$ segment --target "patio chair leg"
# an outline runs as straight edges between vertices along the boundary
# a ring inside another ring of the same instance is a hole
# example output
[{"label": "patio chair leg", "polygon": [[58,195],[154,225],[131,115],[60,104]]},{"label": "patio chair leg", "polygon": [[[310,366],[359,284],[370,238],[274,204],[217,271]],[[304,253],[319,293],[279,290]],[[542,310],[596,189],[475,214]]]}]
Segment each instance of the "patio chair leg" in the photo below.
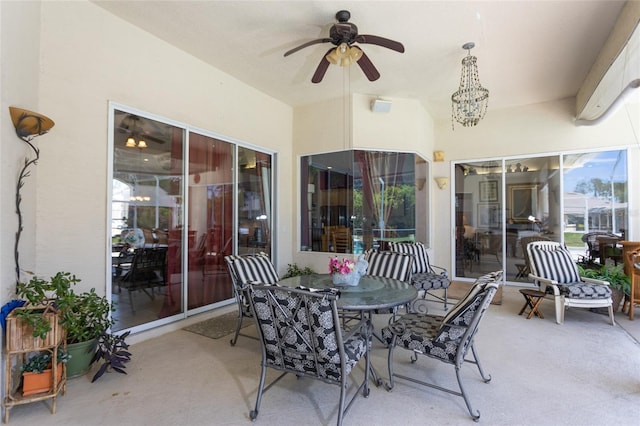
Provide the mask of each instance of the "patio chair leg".
[{"label": "patio chair leg", "polygon": [[484,371],[483,370],[478,356],[475,347],[475,346],[472,342],[471,348],[473,356],[475,360],[475,363],[484,382],[486,383],[490,382],[492,378],[491,375],[485,375]]},{"label": "patio chair leg", "polygon": [[609,315],[611,321],[611,325],[614,326],[615,326],[615,321],[614,316],[613,305],[609,305],[608,307]]},{"label": "patio chair leg", "polygon": [[250,412],[250,418],[252,421],[256,419],[258,415],[262,396],[264,391],[264,387],[266,374],[266,367],[263,362],[261,369],[261,373],[259,385],[256,402],[255,409]]},{"label": "patio chair leg", "polygon": [[397,336],[394,335],[390,344],[389,343],[388,363],[389,383],[384,384],[387,391],[391,391],[395,385],[394,381],[393,364],[393,357],[396,340]]},{"label": "patio chair leg", "polygon": [[447,305],[448,295],[448,288],[445,288],[444,291],[444,311],[447,311],[448,309]]},{"label": "patio chair leg", "polygon": [[344,413],[345,397],[347,385],[346,382],[346,377],[343,377],[342,379],[340,397],[338,415],[337,425],[340,426],[342,425],[343,417]]},{"label": "patio chair leg", "polygon": [[559,324],[563,324],[564,320],[564,304],[561,297],[559,296],[555,296],[556,321]]},{"label": "patio chair leg", "polygon": [[230,342],[231,346],[235,346],[236,343],[241,330],[242,322],[243,318],[241,314],[238,317],[237,324],[234,336],[232,340]]},{"label": "patio chair leg", "polygon": [[131,307],[131,310],[133,314],[136,314],[132,296],[132,292],[129,288],[128,290],[128,295]]},{"label": "patio chair leg", "polygon": [[455,365],[455,367],[458,384],[460,389],[460,393],[464,400],[470,414],[473,420],[477,422],[480,417],[480,412],[477,410],[474,411],[472,407],[464,389],[460,375],[460,366]]}]

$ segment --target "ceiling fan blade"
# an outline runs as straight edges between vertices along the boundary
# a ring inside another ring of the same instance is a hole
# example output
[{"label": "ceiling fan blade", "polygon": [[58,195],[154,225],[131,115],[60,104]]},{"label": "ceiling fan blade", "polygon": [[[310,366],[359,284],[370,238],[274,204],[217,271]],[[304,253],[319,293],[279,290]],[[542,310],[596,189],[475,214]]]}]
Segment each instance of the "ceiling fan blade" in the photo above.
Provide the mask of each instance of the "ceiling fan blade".
[{"label": "ceiling fan blade", "polygon": [[305,43],[288,51],[284,53],[284,57],[288,56],[302,49],[312,45],[317,44],[328,42],[332,42],[332,38],[322,38],[320,39],[316,39]]},{"label": "ceiling fan blade", "polygon": [[330,52],[334,50],[334,48],[330,48],[323,56],[311,80],[314,83],[320,83],[322,80],[330,64],[330,63],[326,57]]},{"label": "ceiling fan blade", "polygon": [[382,37],[373,35],[358,35],[355,41],[359,43],[366,44],[372,44],[380,46],[402,53],[405,51],[404,46],[399,42]]},{"label": "ceiling fan blade", "polygon": [[356,62],[360,67],[368,79],[369,81],[373,81],[377,80],[380,76],[379,72],[364,52],[362,52],[362,57]]}]

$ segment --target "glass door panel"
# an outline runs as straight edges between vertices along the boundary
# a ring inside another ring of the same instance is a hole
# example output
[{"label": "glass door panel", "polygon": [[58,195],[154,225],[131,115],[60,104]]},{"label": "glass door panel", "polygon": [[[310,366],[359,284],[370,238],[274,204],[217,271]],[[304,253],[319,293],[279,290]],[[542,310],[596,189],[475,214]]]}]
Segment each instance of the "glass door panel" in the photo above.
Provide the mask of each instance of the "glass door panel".
[{"label": "glass door panel", "polygon": [[455,227],[456,231],[455,246],[455,276],[460,277],[476,278],[490,272],[503,268],[504,238],[504,225],[503,214],[505,205],[503,196],[502,171],[503,164],[501,160],[494,160],[455,164]]},{"label": "glass door panel", "polygon": [[[626,231],[628,227],[628,213],[627,154],[625,150],[574,154],[563,155],[564,196],[564,235],[566,245],[575,252],[576,258],[583,256],[591,261],[604,262],[608,253],[614,262],[620,262],[621,249],[616,246],[609,247],[601,252],[597,244],[597,234],[588,239],[587,234],[604,233],[616,234],[621,240],[626,239]],[[593,244],[589,251],[588,243]]]},{"label": "glass door panel", "polygon": [[506,220],[505,242],[506,248],[505,279],[509,281],[521,281],[528,282],[528,269],[525,259],[526,244],[534,239],[539,240],[547,239],[560,242],[561,238],[560,189],[559,156],[555,155],[546,157],[521,158],[505,160],[506,206],[505,204]]},{"label": "glass door panel", "polygon": [[189,239],[187,270],[188,274],[188,309],[193,309],[219,302],[233,297],[231,279],[227,272],[224,256],[232,254],[233,248],[233,207],[234,203],[233,184],[233,155],[234,145],[206,136],[190,132],[189,139]]},{"label": "glass door panel", "polygon": [[273,222],[272,199],[272,155],[242,147],[238,147],[238,158],[237,162],[238,174],[238,254],[246,254],[263,252],[271,256],[272,252],[272,228]]},{"label": "glass door panel", "polygon": [[111,230],[112,248],[111,266],[112,274],[112,299],[116,304],[114,331],[133,327],[178,314],[182,312],[183,277],[181,272],[184,210],[183,205],[183,161],[184,129],[130,112],[114,110],[113,149],[112,222]]}]

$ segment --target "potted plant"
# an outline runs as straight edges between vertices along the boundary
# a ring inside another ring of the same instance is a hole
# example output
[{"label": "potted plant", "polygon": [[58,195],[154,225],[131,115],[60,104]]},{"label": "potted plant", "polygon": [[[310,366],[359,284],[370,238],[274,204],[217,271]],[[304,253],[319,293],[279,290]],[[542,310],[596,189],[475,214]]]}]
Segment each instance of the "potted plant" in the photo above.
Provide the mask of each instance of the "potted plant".
[{"label": "potted plant", "polygon": [[288,264],[286,274],[281,278],[283,279],[298,276],[311,275],[315,273],[311,268],[307,266],[308,267],[300,268],[297,264],[293,263],[295,264]]},{"label": "potted plant", "polygon": [[[70,355],[70,360],[67,365],[67,377],[71,378],[85,374],[89,369],[91,360],[95,351],[97,338],[105,331],[109,329],[114,322],[110,314],[114,309],[113,305],[104,297],[97,294],[94,288],[87,292],[79,293],[74,292],[72,287],[80,281],[76,276],[66,272],[59,272],[48,281],[35,277],[27,283],[21,283],[18,287],[18,295],[28,301],[31,306],[55,306],[60,326],[66,331],[67,350]],[[33,328],[34,336],[48,333],[52,329],[42,320],[42,316],[36,309],[20,314],[29,324],[34,324]]]},{"label": "potted plant", "polygon": [[71,378],[86,374],[89,370],[92,357],[95,352],[97,340],[100,335],[111,327],[114,322],[110,314],[114,309],[112,304],[104,297],[98,295],[93,288],[88,292],[77,294],[71,291],[59,295],[57,301],[60,314],[60,323],[66,332],[67,351],[73,356],[67,366],[67,377]]},{"label": "potted plant", "polygon": [[93,383],[102,376],[105,372],[114,371],[124,374],[128,374],[124,369],[126,368],[125,363],[129,362],[132,355],[128,350],[129,345],[124,341],[130,333],[130,330],[120,335],[116,335],[104,331],[98,338],[97,349],[91,361],[91,365],[102,360],[101,366],[92,378]]},{"label": "potted plant", "polygon": [[589,278],[597,279],[609,282],[612,293],[613,308],[615,313],[617,312],[624,297],[624,295],[630,293],[630,277],[624,274],[622,265],[615,266],[607,265],[603,265],[599,268],[593,269],[587,269],[579,265],[580,275]]},{"label": "potted plant", "polygon": [[[52,366],[53,356],[51,351],[43,350],[28,358],[26,362],[21,366],[21,370],[23,379],[22,384],[22,392],[23,396],[27,396],[53,390],[54,383],[53,379],[53,370]],[[57,385],[62,378],[63,370],[63,363],[67,362],[69,358],[68,354],[58,346],[56,360],[57,366],[56,373],[57,378],[55,382]]]}]

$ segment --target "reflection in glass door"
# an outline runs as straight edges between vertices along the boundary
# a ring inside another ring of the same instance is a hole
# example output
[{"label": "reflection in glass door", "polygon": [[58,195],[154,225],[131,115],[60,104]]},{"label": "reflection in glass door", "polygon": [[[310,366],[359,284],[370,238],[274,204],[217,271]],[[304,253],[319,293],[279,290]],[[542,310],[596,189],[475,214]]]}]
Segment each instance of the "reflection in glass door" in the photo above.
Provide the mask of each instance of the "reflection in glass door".
[{"label": "reflection in glass door", "polygon": [[242,147],[238,147],[238,233],[237,237],[238,243],[238,254],[251,254],[263,252],[271,256],[272,252],[272,226],[273,222],[272,207],[272,155]]},{"label": "reflection in glass door", "polygon": [[183,288],[182,271],[182,253],[184,209],[183,202],[183,161],[184,129],[161,122],[141,115],[114,109],[113,150],[113,172],[111,242],[112,299],[116,305],[114,331],[133,327],[181,313]]},{"label": "reflection in glass door", "polygon": [[475,278],[492,271],[502,268],[506,281],[528,281],[528,270],[525,258],[525,245],[535,239],[561,241],[560,189],[559,156],[548,156],[500,160],[460,164],[456,165],[456,224],[457,228],[456,251],[456,276]]},{"label": "reflection in glass door", "polygon": [[[628,227],[628,193],[627,154],[626,150],[570,154],[563,155],[563,165],[564,189],[563,193],[565,232],[565,242],[568,247],[584,256],[589,261],[604,263],[609,259],[616,263],[621,260],[621,250],[615,239],[625,240]],[[599,241],[603,241],[601,237],[607,238],[607,234],[614,238],[601,251]]]},{"label": "reflection in glass door", "polygon": [[187,267],[188,273],[188,309],[194,309],[225,300],[233,297],[231,281],[223,257],[233,253],[233,207],[234,203],[233,188],[233,145],[210,137],[189,132],[189,193],[188,224],[189,242]]},{"label": "reflection in glass door", "polygon": [[[173,321],[233,301],[232,283],[223,256],[235,253],[241,254],[263,252],[272,255],[273,198],[272,177],[272,155],[191,131],[185,126],[159,121],[146,114],[113,105],[113,168],[110,235],[112,244],[110,262],[112,299],[116,304],[114,331],[134,328],[152,323]],[[188,144],[188,168],[183,160],[187,130],[189,135]]]},{"label": "reflection in glass door", "polygon": [[[620,150],[534,157],[524,157],[455,164],[456,276],[474,278],[497,269],[504,269],[506,281],[530,283],[525,255],[527,243],[537,240],[548,240],[564,243],[572,253],[575,261],[586,259],[603,263],[609,258],[615,263],[622,258],[618,241],[624,238],[628,223],[627,150]],[[598,249],[597,234],[608,234],[609,242],[603,255],[594,256],[593,248]]]},{"label": "reflection in glass door", "polygon": [[455,227],[456,231],[455,252],[456,265],[454,274],[458,277],[465,277],[476,278],[486,273],[503,269],[503,244],[502,237],[504,230],[503,212],[504,204],[502,177],[502,162],[498,160],[455,164]]}]

